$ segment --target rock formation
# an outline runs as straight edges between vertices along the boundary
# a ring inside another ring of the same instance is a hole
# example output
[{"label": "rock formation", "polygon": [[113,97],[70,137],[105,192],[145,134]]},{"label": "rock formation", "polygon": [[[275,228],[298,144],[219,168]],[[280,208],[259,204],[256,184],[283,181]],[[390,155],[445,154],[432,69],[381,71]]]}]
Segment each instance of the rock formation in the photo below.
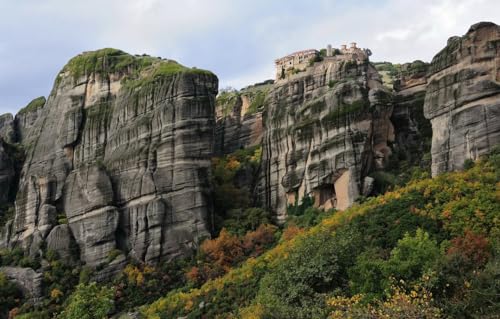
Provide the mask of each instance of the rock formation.
[{"label": "rock formation", "polygon": [[216,122],[215,151],[216,155],[229,154],[241,148],[245,148],[261,144],[263,132],[263,124],[262,113],[266,97],[274,81],[270,80],[265,82],[250,86],[239,91],[229,91],[220,93],[217,98],[216,113]]},{"label": "rock formation", "polygon": [[28,298],[28,303],[33,304],[40,302],[43,296],[42,291],[43,277],[43,273],[37,272],[30,268],[14,267],[0,267],[0,272],[4,273],[6,277],[18,285],[22,291],[24,296]]},{"label": "rock formation", "polygon": [[[209,235],[207,218],[211,211],[210,160],[212,156],[229,154],[239,149],[262,144],[262,160],[260,168],[237,177],[239,186],[252,179],[251,191],[258,198],[253,201],[276,213],[279,220],[285,219],[287,205],[297,204],[306,196],[313,197],[316,207],[345,209],[359,197],[370,195],[374,180],[367,175],[373,170],[385,168],[393,151],[413,164],[421,161],[432,135],[432,174],[462,168],[466,159],[475,159],[500,144],[500,27],[492,23],[478,23],[464,37],[452,37],[445,48],[428,64],[418,61],[401,66],[399,80],[394,82],[394,92],[387,88],[394,81],[386,78],[385,87],[376,68],[368,62],[369,51],[352,47],[322,57],[319,50],[311,61],[300,60],[306,69],[291,68],[274,83],[268,81],[239,91],[220,94],[215,105],[218,81],[213,73],[183,66],[174,61],[146,56],[133,56],[112,48],[84,53],[71,60],[58,75],[50,96],[33,100],[13,118],[9,115],[0,116],[0,209],[13,203],[15,189],[15,216],[0,232],[0,247],[22,246],[30,255],[44,254],[43,249],[55,250],[67,260],[78,259],[93,267],[108,265],[98,276],[106,277],[125,263],[126,257],[151,263],[185,254],[202,238]],[[25,161],[20,160],[20,150],[25,151]]]},{"label": "rock formation", "polygon": [[304,196],[312,196],[315,200],[315,205],[330,208],[344,209],[351,205],[360,195],[370,193],[371,178],[364,179],[371,167],[383,167],[391,151],[387,144],[395,139],[390,117],[392,110],[391,95],[384,87],[376,70],[366,59],[359,61],[349,56],[341,56],[327,57],[303,71],[276,83],[269,94],[264,115],[264,130],[262,169],[262,195],[265,206],[277,213],[279,219],[284,219],[287,205],[298,203]]},{"label": "rock formation", "polygon": [[14,183],[14,164],[12,159],[7,149],[8,147],[7,143],[0,137],[0,190],[1,188],[0,197],[0,205],[3,205],[7,203],[10,197],[12,184]]},{"label": "rock formation", "polygon": [[500,142],[500,26],[486,21],[472,26],[464,36],[450,38],[445,48],[438,53],[431,62],[424,109],[426,117],[431,120],[433,133],[432,142],[432,174],[436,175],[443,172],[462,168],[466,159],[476,159],[483,154],[487,153]]},{"label": "rock formation", "polygon": [[14,120],[12,114],[5,114],[0,116],[0,207],[5,205],[8,203],[12,196],[13,187],[15,183],[14,181],[16,173],[15,170],[15,160],[12,147],[9,145],[14,142],[15,138],[14,129]]},{"label": "rock formation", "polygon": [[173,61],[145,56],[133,56],[112,48],[80,54],[71,60],[58,75],[53,89],[46,102],[41,100],[21,112],[17,119],[19,136],[27,155],[20,177],[14,223],[7,225],[0,247],[20,245],[32,254],[38,254],[42,243],[66,255],[71,253],[70,242],[76,242],[81,260],[92,267],[107,263],[110,256],[127,255],[136,260],[151,262],[172,258],[185,252],[207,235],[206,218],[210,212],[209,183],[210,157],[213,153],[214,111],[218,82],[216,76],[207,71],[187,68]]},{"label": "rock formation", "polygon": [[430,151],[430,142],[432,135],[432,128],[429,120],[424,117],[423,109],[427,84],[427,72],[429,65],[421,61],[413,61],[415,62],[403,64],[398,77],[394,84],[394,107],[391,120],[394,125],[396,139],[395,148],[401,160],[405,160],[411,163],[416,163],[420,161],[424,155],[427,156],[426,152]]}]

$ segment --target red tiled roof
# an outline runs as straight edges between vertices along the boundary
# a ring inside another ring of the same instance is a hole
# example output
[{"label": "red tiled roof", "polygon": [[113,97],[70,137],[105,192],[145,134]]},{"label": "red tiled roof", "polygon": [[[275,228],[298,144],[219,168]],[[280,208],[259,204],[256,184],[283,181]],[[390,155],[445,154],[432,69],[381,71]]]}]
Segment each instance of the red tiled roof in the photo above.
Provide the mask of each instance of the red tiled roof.
[{"label": "red tiled roof", "polygon": [[275,63],[279,63],[279,62],[293,57],[297,55],[302,55],[315,54],[319,52],[315,49],[307,49],[309,50],[304,50],[295,52],[281,58],[275,60]]}]

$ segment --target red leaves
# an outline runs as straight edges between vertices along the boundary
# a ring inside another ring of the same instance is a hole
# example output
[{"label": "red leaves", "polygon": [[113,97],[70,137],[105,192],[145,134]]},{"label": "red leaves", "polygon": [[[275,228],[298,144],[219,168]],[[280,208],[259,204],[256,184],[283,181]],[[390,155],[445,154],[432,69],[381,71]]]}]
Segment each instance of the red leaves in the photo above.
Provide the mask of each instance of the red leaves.
[{"label": "red leaves", "polygon": [[451,247],[448,249],[447,254],[449,256],[459,256],[463,258],[466,262],[473,266],[478,267],[483,265],[487,262],[491,255],[490,250],[489,241],[485,236],[476,234],[472,232],[467,230],[463,237],[457,237],[451,240]]}]

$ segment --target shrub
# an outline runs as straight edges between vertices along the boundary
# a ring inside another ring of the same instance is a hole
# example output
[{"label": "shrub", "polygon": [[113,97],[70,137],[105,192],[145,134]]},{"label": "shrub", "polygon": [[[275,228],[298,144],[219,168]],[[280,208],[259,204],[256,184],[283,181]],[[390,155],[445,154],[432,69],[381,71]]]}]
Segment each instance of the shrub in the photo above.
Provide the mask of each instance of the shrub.
[{"label": "shrub", "polygon": [[372,304],[362,303],[363,295],[355,295],[351,297],[340,296],[332,298],[328,301],[328,305],[332,308],[329,319],[342,319],[346,318],[357,319],[363,319],[367,318],[374,319],[382,319],[386,318],[401,319],[427,319],[442,318],[443,313],[441,309],[433,305],[432,293],[422,286],[418,285],[413,286],[410,292],[403,288],[393,285],[390,293],[386,300],[377,300]]},{"label": "shrub", "polygon": [[464,162],[463,167],[465,170],[471,169],[470,168],[474,167],[474,160],[470,159],[466,159]]},{"label": "shrub", "polygon": [[397,246],[391,251],[391,255],[385,267],[386,278],[391,277],[403,280],[409,283],[414,282],[423,276],[423,274],[430,271],[435,268],[440,257],[440,250],[435,240],[430,239],[429,234],[418,228],[414,237],[408,233],[400,240],[398,242]]},{"label": "shrub", "polygon": [[325,218],[333,213],[333,211],[329,211],[325,212],[324,210],[313,207],[308,207],[302,212],[301,208],[295,211],[294,210],[294,214],[300,214],[298,215],[291,215],[287,217],[287,225],[295,225],[301,228],[308,228],[314,226],[318,224]]},{"label": "shrub", "polygon": [[69,297],[68,303],[65,309],[58,318],[65,319],[100,319],[107,318],[114,308],[114,290],[104,286],[100,287],[94,282],[87,285],[85,284],[79,284],[76,288],[75,292]]},{"label": "shrub", "polygon": [[242,240],[242,246],[245,252],[245,255],[248,256],[255,257],[261,254],[272,246],[276,241],[276,232],[278,228],[275,226],[267,224],[261,224],[255,231],[251,231],[246,234]]},{"label": "shrub", "polygon": [[142,263],[136,264],[129,264],[124,269],[113,281],[113,287],[116,292],[115,295],[116,308],[120,311],[132,309],[140,305],[150,303],[164,295],[171,290],[182,286],[186,284],[184,277],[185,268],[192,264],[190,259],[184,259],[180,258],[173,261],[163,263],[156,266],[147,265]]},{"label": "shrub", "polygon": [[324,306],[325,298],[325,292],[345,288],[347,284],[347,270],[353,263],[359,247],[358,234],[347,231],[342,231],[335,234],[325,233],[319,233],[312,236],[303,238],[292,251],[262,278],[256,301],[265,308],[265,318],[309,318],[326,317],[326,310]]},{"label": "shrub", "polygon": [[252,207],[247,209],[233,209],[228,212],[227,218],[223,223],[224,228],[231,233],[239,236],[243,235],[249,231],[253,231],[257,229],[260,225],[267,224],[271,224],[271,214],[267,211],[261,208]]}]

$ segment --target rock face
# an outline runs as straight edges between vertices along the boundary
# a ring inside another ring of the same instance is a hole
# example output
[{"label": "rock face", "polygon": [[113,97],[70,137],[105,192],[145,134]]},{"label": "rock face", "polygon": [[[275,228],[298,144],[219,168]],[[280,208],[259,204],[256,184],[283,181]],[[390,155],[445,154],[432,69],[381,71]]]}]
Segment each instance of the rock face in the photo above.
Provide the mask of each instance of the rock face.
[{"label": "rock face", "polygon": [[174,61],[132,56],[118,50],[105,49],[99,51],[83,53],[70,61],[57,77],[54,89],[44,104],[22,112],[18,119],[21,140],[27,151],[27,157],[22,170],[16,202],[16,217],[2,246],[20,245],[34,254],[42,242],[66,255],[70,253],[70,242],[76,242],[82,261],[91,266],[101,265],[118,252],[140,261],[153,262],[183,254],[208,233],[206,223],[210,208],[208,181],[211,155],[213,151],[215,97],[219,80],[211,72],[183,67]]},{"label": "rock face", "polygon": [[391,94],[384,88],[377,72],[366,60],[357,61],[349,57],[328,57],[304,71],[276,83],[269,94],[264,115],[264,127],[262,170],[263,174],[261,183],[263,202],[267,208],[276,212],[279,219],[284,219],[287,205],[298,203],[305,195],[314,197],[315,205],[327,208],[345,209],[364,193],[363,184],[369,187],[372,183],[364,178],[372,167],[383,167],[391,151],[387,144],[395,139],[390,117],[392,110]]},{"label": "rock face", "polygon": [[8,203],[12,194],[16,172],[15,171],[15,160],[12,147],[8,146],[15,141],[14,124],[14,117],[10,114],[5,114],[0,116],[0,207]]},{"label": "rock face", "polygon": [[14,122],[14,117],[10,114],[2,114],[4,115],[0,115],[0,138],[2,138],[5,142],[10,143],[11,143],[15,142],[16,136],[15,137]]},{"label": "rock face", "polygon": [[217,97],[216,113],[215,155],[221,155],[228,154],[240,149],[261,144],[263,133],[263,122],[262,113],[265,101],[274,81],[270,80],[246,88],[239,91],[223,92]]},{"label": "rock face", "polygon": [[43,274],[35,271],[31,268],[11,267],[0,267],[0,272],[4,273],[6,277],[18,285],[22,291],[25,297],[29,297],[28,298],[29,303],[34,304],[40,302],[43,295],[42,292]]},{"label": "rock face", "polygon": [[426,117],[431,120],[433,133],[432,142],[432,174],[436,175],[442,172],[461,169],[466,159],[475,159],[484,154],[500,143],[500,27],[494,23],[483,22],[472,26],[463,37],[453,37],[448,40],[447,46],[436,55],[431,62],[424,109]]},{"label": "rock face", "polygon": [[9,146],[0,136],[0,206],[6,204],[9,200],[12,189],[14,183],[14,179],[15,173],[13,160],[8,150]]},{"label": "rock face", "polygon": [[427,72],[430,65],[419,60],[402,65],[398,80],[394,84],[394,107],[391,120],[394,125],[396,140],[395,147],[400,159],[413,163],[420,161],[427,151],[430,150],[430,143],[432,136],[432,128],[429,120],[425,118],[423,109],[427,84]]}]

